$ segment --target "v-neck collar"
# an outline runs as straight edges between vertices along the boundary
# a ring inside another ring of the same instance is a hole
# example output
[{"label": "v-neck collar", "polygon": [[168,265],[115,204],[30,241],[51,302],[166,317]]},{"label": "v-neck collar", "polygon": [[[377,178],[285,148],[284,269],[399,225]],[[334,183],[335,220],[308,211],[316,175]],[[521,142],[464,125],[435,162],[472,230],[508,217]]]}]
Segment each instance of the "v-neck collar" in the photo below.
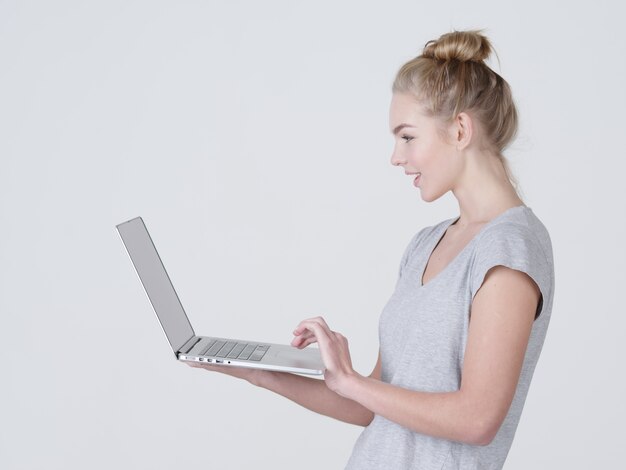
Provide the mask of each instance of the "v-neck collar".
[{"label": "v-neck collar", "polygon": [[449,220],[445,223],[443,223],[438,233],[435,244],[430,248],[429,253],[421,269],[419,278],[420,288],[425,288],[444,274],[469,248],[480,237],[487,227],[491,226],[496,221],[513,210],[520,208],[530,208],[525,205],[519,205],[508,208],[485,224],[459,252],[448,264],[426,283],[423,283],[423,278],[431,257],[434,251],[444,237],[449,227],[456,223],[460,218],[460,216]]}]

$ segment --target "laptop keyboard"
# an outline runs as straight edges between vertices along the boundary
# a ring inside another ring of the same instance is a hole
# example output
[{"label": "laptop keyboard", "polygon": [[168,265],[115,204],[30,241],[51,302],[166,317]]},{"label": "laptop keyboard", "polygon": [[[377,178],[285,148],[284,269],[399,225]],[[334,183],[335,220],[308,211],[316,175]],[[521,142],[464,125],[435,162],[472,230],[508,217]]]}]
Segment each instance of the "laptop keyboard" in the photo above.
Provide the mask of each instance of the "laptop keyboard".
[{"label": "laptop keyboard", "polygon": [[235,359],[257,361],[261,360],[269,348],[269,345],[265,345],[253,343],[241,343],[232,341],[218,340],[215,339],[210,341],[203,351],[198,355],[203,356],[211,356],[221,358]]}]

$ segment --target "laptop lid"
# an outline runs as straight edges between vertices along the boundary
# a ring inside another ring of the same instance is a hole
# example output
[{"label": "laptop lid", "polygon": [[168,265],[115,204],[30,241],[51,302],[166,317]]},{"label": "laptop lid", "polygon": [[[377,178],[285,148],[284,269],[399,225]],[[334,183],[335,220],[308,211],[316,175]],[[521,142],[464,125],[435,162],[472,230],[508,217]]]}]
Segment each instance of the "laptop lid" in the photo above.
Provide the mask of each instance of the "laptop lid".
[{"label": "laptop lid", "polygon": [[192,338],[195,334],[181,303],[154,245],[145,225],[140,216],[118,225],[116,227],[137,273],[169,342],[175,354]]}]

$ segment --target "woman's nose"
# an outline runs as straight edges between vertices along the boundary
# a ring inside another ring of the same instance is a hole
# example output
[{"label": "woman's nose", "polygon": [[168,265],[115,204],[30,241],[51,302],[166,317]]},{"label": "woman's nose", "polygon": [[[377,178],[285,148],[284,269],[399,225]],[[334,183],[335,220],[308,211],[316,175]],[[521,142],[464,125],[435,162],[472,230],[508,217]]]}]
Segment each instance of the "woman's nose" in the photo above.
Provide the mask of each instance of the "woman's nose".
[{"label": "woman's nose", "polygon": [[398,166],[403,164],[404,162],[405,164],[404,159],[399,156],[397,151],[394,149],[391,156],[391,164],[395,166]]}]

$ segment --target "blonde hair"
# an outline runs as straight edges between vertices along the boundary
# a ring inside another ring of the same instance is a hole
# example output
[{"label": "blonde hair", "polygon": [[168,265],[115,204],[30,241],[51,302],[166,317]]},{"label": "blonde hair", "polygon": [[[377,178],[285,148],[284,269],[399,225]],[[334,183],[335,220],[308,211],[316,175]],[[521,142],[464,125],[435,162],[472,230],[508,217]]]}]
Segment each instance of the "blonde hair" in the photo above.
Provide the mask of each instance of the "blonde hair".
[{"label": "blonde hair", "polygon": [[[455,31],[444,34],[436,40],[431,40],[426,43],[421,55],[414,58],[402,66],[395,77],[392,88],[393,93],[407,93],[413,96],[423,107],[428,117],[436,118],[442,125],[451,123],[460,112],[470,111],[474,119],[483,131],[483,145],[485,149],[496,155],[503,165],[505,173],[516,191],[519,192],[519,183],[511,171],[503,152],[516,137],[518,129],[518,115],[509,85],[502,77],[490,68],[484,62],[494,50],[490,42],[481,30]],[[443,125],[439,131],[443,134]]]}]

